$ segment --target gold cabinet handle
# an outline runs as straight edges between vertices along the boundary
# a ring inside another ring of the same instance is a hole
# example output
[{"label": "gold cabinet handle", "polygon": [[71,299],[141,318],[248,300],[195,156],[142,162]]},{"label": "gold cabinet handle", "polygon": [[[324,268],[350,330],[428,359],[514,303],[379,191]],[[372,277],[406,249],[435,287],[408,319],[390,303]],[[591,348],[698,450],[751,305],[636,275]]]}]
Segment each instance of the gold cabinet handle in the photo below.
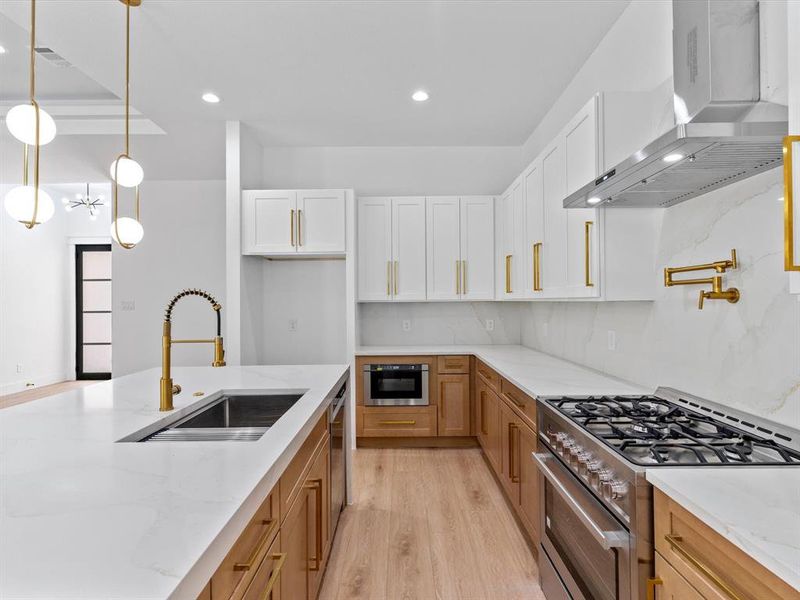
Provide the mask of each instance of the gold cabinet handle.
[{"label": "gold cabinet handle", "polygon": [[462,271],[461,286],[462,290],[461,294],[467,294],[467,263],[466,259],[461,261]]},{"label": "gold cabinet handle", "polygon": [[309,571],[319,571],[321,566],[322,556],[322,514],[323,484],[322,479],[313,479],[308,482],[304,488],[315,491],[316,499],[316,520],[315,524],[316,540],[316,556],[310,558],[314,561],[314,567],[309,566]]},{"label": "gold cabinet handle", "polygon": [[669,534],[664,537],[670,545],[672,549],[699,571],[727,596],[733,600],[743,600],[743,598],[734,591],[712,568],[705,564],[702,560],[695,556],[682,544],[683,540],[681,536]]},{"label": "gold cabinet handle", "polygon": [[533,243],[533,286],[532,291],[537,292],[542,291],[541,282],[541,254],[542,242]]},{"label": "gold cabinet handle", "polygon": [[298,208],[297,215],[297,244],[300,248],[303,244],[302,239],[302,210]]},{"label": "gold cabinet handle", "polygon": [[795,243],[794,236],[794,217],[793,194],[793,172],[792,149],[794,143],[800,143],[800,135],[786,136],[783,141],[784,169],[784,208],[785,230],[784,240],[785,250],[785,271],[800,271],[800,263],[795,263],[794,248]]},{"label": "gold cabinet handle", "polygon": [[658,577],[647,579],[646,600],[656,600],[656,595],[655,591],[656,587],[663,584],[663,580]]},{"label": "gold cabinet handle", "polygon": [[445,419],[445,403],[443,389],[444,391],[444,383],[443,380],[440,384],[439,398],[440,408],[440,415],[442,419]]},{"label": "gold cabinet handle", "polygon": [[514,431],[518,429],[515,423],[509,421],[508,426],[508,444],[509,466],[509,470],[508,477],[512,483],[519,483],[519,477],[516,473],[516,469],[515,464],[516,464],[514,448]]},{"label": "gold cabinet handle", "polygon": [[415,425],[417,420],[382,420],[378,424],[385,425]]},{"label": "gold cabinet handle", "polygon": [[262,521],[262,524],[269,526],[257,544],[247,562],[241,563],[236,563],[232,566],[234,571],[248,571],[256,565],[259,557],[264,550],[278,524],[276,520],[272,519],[267,519]]},{"label": "gold cabinet handle", "polygon": [[594,221],[586,221],[585,224],[585,287],[595,287],[591,279],[590,243],[591,228],[594,224]]},{"label": "gold cabinet handle", "polygon": [[512,255],[506,255],[505,260],[505,293],[510,294],[512,293],[511,286],[511,274],[510,270],[511,262]]},{"label": "gold cabinet handle", "polygon": [[485,399],[486,395],[485,391],[481,390],[480,395],[480,408],[481,412],[480,425],[481,431],[483,435],[488,435],[488,432],[485,427],[485,415],[486,411],[485,404]]},{"label": "gold cabinet handle", "polygon": [[273,570],[262,595],[262,600],[268,600],[281,572],[287,557],[287,553],[275,553],[270,556],[271,560],[276,561]]},{"label": "gold cabinet handle", "polygon": [[386,295],[390,297],[392,292],[391,283],[391,275],[392,261],[387,261],[387,267],[386,280],[387,286]]},{"label": "gold cabinet handle", "polygon": [[295,248],[295,234],[294,236],[295,228],[295,210],[291,208],[290,213],[290,237],[291,245]]},{"label": "gold cabinet handle", "polygon": [[524,402],[520,402],[514,395],[507,391],[503,393],[506,395],[505,396],[514,403],[517,407],[521,408],[525,408],[525,404]]},{"label": "gold cabinet handle", "polygon": [[461,261],[457,260],[455,261],[456,265],[456,294],[459,295],[461,294],[461,287],[460,262]]},{"label": "gold cabinet handle", "polygon": [[399,282],[399,277],[398,273],[399,269],[399,261],[394,261],[394,294],[397,295],[398,293],[399,285],[398,280]]}]

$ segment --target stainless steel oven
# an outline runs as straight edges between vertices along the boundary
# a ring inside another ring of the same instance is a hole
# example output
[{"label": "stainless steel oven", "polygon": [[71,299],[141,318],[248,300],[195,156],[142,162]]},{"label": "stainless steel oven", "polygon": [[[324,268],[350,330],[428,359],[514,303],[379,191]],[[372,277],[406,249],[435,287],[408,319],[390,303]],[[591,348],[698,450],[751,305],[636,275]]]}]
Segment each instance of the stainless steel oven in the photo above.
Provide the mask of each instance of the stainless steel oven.
[{"label": "stainless steel oven", "polygon": [[631,586],[632,563],[635,559],[631,548],[632,540],[629,530],[591,493],[584,486],[544,444],[540,444],[541,451],[532,456],[539,470],[542,514],[540,563],[541,584],[547,600],[630,600],[637,597]]},{"label": "stainless steel oven", "polygon": [[363,366],[363,377],[364,405],[369,406],[427,406],[429,402],[429,366],[425,364],[369,364]]}]

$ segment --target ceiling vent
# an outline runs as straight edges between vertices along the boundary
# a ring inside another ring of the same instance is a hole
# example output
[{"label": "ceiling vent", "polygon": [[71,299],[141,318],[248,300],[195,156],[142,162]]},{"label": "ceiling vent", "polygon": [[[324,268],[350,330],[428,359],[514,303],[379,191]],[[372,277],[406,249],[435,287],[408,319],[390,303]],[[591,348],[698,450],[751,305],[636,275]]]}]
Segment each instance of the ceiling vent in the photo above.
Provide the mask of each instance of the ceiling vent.
[{"label": "ceiling vent", "polygon": [[55,66],[63,68],[66,67],[72,67],[73,65],[63,57],[47,47],[35,47],[34,49],[37,54]]}]

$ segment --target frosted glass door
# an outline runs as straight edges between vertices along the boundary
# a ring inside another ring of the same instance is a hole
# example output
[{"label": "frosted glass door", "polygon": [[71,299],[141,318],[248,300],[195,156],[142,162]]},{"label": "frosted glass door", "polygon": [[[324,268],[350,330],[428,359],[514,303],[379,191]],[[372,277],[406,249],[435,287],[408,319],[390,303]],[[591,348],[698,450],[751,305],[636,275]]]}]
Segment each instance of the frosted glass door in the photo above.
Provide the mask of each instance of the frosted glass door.
[{"label": "frosted glass door", "polygon": [[78,245],[76,252],[76,379],[107,379],[111,377],[112,362],[112,257],[110,245]]}]

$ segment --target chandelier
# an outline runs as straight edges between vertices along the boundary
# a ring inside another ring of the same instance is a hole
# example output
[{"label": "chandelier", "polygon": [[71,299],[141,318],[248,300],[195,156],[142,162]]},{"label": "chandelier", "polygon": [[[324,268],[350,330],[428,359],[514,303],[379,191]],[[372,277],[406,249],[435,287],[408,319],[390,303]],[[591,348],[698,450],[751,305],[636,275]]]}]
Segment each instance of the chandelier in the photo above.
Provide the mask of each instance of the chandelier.
[{"label": "chandelier", "polygon": [[90,195],[89,184],[87,182],[85,195],[80,193],[76,194],[74,200],[63,196],[62,202],[66,211],[69,212],[77,208],[85,208],[89,213],[89,219],[95,221],[100,211],[100,207],[104,206],[104,195],[98,195],[94,198]]}]

